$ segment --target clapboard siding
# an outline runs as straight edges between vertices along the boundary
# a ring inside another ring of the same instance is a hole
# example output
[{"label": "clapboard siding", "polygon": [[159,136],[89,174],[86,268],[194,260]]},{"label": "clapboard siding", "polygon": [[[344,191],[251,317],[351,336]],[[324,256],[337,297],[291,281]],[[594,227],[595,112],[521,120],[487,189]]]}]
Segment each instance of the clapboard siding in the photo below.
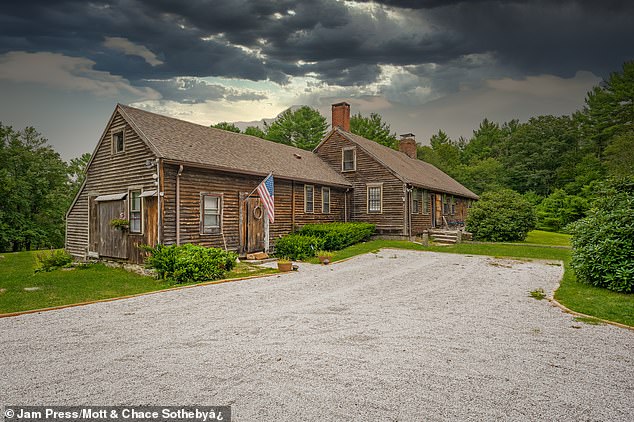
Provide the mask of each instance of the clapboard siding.
[{"label": "clapboard siding", "polygon": [[[357,145],[342,136],[337,132],[333,132],[331,136],[320,145],[316,153],[334,169],[341,172],[342,160],[342,149],[348,147],[356,148],[356,171],[340,173],[353,184],[353,193],[351,199],[351,217],[352,221],[370,222],[376,224],[377,232],[385,234],[405,234],[406,223],[405,218],[405,201],[406,193],[404,183],[388,169]],[[383,183],[383,194],[382,213],[367,213],[367,185],[373,183]]]},{"label": "clapboard siding", "polygon": [[[264,178],[185,166],[180,177],[180,244],[190,243],[213,247],[226,247],[232,250],[240,250],[241,245],[240,232],[240,194],[250,194]],[[308,214],[304,212],[304,184],[275,177],[275,222],[269,226],[270,246],[274,246],[276,239],[292,231],[294,227],[313,222],[321,222],[344,221],[344,202],[345,190],[331,186],[331,213],[321,214],[321,185],[315,185],[316,189],[315,202],[319,201],[319,212]],[[164,244],[176,244],[176,182],[179,166],[165,163],[164,170]],[[200,234],[201,204],[201,193],[216,193],[222,195],[222,232],[217,234]],[[295,203],[293,216],[293,191],[295,189]]]},{"label": "clapboard siding", "polygon": [[[154,159],[155,156],[150,149],[131,128],[117,111],[113,116],[100,141],[87,171],[85,184],[74,204],[69,211],[67,218],[67,233],[66,248],[75,258],[85,259],[87,253],[89,237],[88,214],[88,196],[94,196],[126,192],[130,189],[151,190],[156,189],[152,175],[156,171],[155,167],[146,167],[145,163],[147,159]],[[116,154],[112,154],[111,135],[121,130],[124,130],[124,151]],[[147,236],[129,235],[135,237],[133,244],[147,243]],[[132,256],[132,260],[136,261],[140,258]]]}]

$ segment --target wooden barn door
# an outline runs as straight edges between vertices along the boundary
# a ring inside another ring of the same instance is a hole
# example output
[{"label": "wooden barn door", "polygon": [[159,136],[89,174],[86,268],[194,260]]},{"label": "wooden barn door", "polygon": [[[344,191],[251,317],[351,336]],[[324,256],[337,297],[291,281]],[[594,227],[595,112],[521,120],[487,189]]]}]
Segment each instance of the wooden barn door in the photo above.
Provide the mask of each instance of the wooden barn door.
[{"label": "wooden barn door", "polygon": [[122,200],[108,201],[99,202],[99,239],[98,252],[100,256],[127,259],[127,234],[122,230],[115,228],[110,225],[111,220],[116,219],[125,218],[126,202]]},{"label": "wooden barn door", "polygon": [[264,236],[264,223],[265,211],[261,204],[261,201],[259,197],[249,197],[243,199],[242,204],[243,244],[243,252],[248,253],[258,252],[264,250],[265,237]]}]

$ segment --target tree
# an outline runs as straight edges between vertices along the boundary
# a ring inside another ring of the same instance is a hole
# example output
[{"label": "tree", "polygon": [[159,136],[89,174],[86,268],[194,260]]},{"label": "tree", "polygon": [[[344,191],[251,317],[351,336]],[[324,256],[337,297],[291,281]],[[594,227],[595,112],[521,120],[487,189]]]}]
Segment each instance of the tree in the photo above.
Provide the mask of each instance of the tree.
[{"label": "tree", "polygon": [[562,231],[567,225],[584,217],[588,207],[588,203],[584,198],[574,195],[569,195],[562,189],[557,189],[536,206],[537,227],[542,230],[555,231]]},{"label": "tree", "polygon": [[258,126],[249,126],[245,129],[244,133],[248,135],[255,136],[260,138],[265,139],[266,135],[266,133]]},{"label": "tree", "polygon": [[33,128],[28,127],[19,132],[0,124],[0,226],[2,233],[0,237],[0,250],[17,250],[46,247],[62,247],[64,239],[64,224],[63,219],[68,203],[67,167],[60,157],[47,143],[46,139]]},{"label": "tree", "polygon": [[242,132],[240,130],[235,124],[227,122],[220,122],[216,124],[211,126],[211,127],[220,129],[232,132],[238,133]]},{"label": "tree", "polygon": [[265,124],[266,132],[266,139],[307,150],[311,150],[315,148],[325,135],[327,128],[326,119],[316,110],[307,106],[303,106],[294,111],[289,109],[280,114],[272,124]]},{"label": "tree", "polygon": [[79,157],[71,159],[67,166],[67,170],[69,190],[69,196],[72,201],[81,187],[85,179],[86,175],[87,166],[91,158],[91,153],[84,153]]},{"label": "tree", "polygon": [[365,138],[394,149],[398,149],[398,141],[396,137],[396,133],[392,132],[389,125],[383,121],[381,116],[376,113],[371,113],[369,117],[365,117],[358,113],[350,118],[350,131]]},{"label": "tree", "polygon": [[585,101],[586,105],[581,116],[586,127],[587,133],[593,144],[594,151],[598,158],[602,159],[604,150],[615,136],[628,132],[634,131],[634,60],[623,64],[622,73],[616,72],[612,73],[607,80],[603,81],[600,85],[595,87],[588,94]]},{"label": "tree", "polygon": [[474,161],[469,165],[459,165],[455,170],[455,179],[466,187],[477,194],[491,190],[497,190],[506,187],[506,171],[503,165],[496,158],[488,158]]},{"label": "tree", "polygon": [[496,191],[485,192],[469,211],[466,222],[466,227],[473,235],[475,240],[496,241],[520,241],[525,239],[529,231],[535,229],[535,215],[533,206],[515,191],[507,189]]},{"label": "tree", "polygon": [[634,217],[634,178],[630,177],[623,179],[610,181],[604,184],[600,190],[600,195],[590,211],[588,216],[571,225],[572,243],[573,248],[571,263],[579,280],[597,286],[624,293],[634,293]]},{"label": "tree", "polygon": [[610,175],[618,177],[634,176],[634,131],[625,132],[615,136],[606,148],[604,153],[605,159],[605,164]]}]

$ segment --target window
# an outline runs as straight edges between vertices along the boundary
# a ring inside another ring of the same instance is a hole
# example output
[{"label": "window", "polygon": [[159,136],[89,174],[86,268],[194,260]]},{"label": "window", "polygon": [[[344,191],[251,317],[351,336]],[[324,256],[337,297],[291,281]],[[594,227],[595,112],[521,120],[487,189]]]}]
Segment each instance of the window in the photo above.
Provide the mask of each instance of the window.
[{"label": "window", "polygon": [[322,213],[326,214],[330,213],[330,188],[328,187],[322,187]]},{"label": "window", "polygon": [[375,184],[373,185],[367,185],[367,207],[368,213],[382,213],[382,184]]},{"label": "window", "polygon": [[119,153],[124,151],[124,134],[123,130],[118,132],[112,134],[112,147],[113,153]]},{"label": "window", "polygon": [[420,205],[421,191],[417,188],[413,188],[411,195],[412,200],[411,211],[412,214],[419,214],[420,212]]},{"label": "window", "polygon": [[307,213],[313,213],[314,211],[314,186],[310,185],[305,185],[304,188],[304,211]]},{"label": "window", "polygon": [[202,234],[213,234],[221,232],[221,225],[222,217],[221,213],[222,207],[222,197],[217,194],[201,194],[202,210]]},{"label": "window", "polygon": [[427,190],[423,190],[422,195],[422,209],[424,214],[429,214],[429,193]]},{"label": "window", "polygon": [[129,196],[129,229],[130,233],[142,233],[142,216],[140,191],[130,191]]},{"label": "window", "polygon": [[342,151],[342,172],[351,171],[356,171],[356,148],[344,148]]},{"label": "window", "polygon": [[449,204],[448,200],[448,196],[445,194],[443,194],[443,213],[444,215],[448,215],[450,212]]},{"label": "window", "polygon": [[456,201],[454,196],[452,194],[451,199],[451,215],[455,215],[456,205]]}]

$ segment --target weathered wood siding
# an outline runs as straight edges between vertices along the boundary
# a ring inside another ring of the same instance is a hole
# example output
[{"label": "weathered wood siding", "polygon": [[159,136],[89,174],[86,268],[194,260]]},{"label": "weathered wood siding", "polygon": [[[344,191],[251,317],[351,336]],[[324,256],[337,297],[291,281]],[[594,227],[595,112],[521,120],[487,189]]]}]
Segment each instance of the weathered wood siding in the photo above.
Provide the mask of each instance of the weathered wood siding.
[{"label": "weathered wood siding", "polygon": [[[358,146],[335,132],[315,152],[334,169],[339,172],[353,184],[353,190],[350,201],[351,209],[350,217],[352,221],[370,222],[376,224],[377,233],[401,235],[407,234],[406,229],[406,194],[403,182],[389,170]],[[373,183],[383,183],[383,194],[382,213],[367,213],[367,185]],[[356,151],[356,171],[342,172],[342,149],[346,147],[354,147]]]},{"label": "weathered wood siding", "polygon": [[[240,221],[240,194],[250,194],[264,178],[185,166],[180,178],[180,244],[190,243],[216,247],[225,247],[232,250],[239,250],[244,241],[241,237]],[[331,187],[331,211],[328,215],[321,213],[321,185],[315,185],[315,213],[310,214],[304,213],[304,185],[301,183],[275,178],[275,222],[269,226],[270,246],[274,246],[276,239],[291,232],[294,224],[298,226],[312,222],[321,222],[344,221],[344,189]],[[165,193],[162,199],[165,211],[163,241],[167,245],[176,243],[176,180],[179,166],[172,164],[164,164]],[[201,193],[222,194],[222,232],[214,234],[201,234],[200,226],[201,212]],[[293,190],[295,192],[293,205]]]},{"label": "weathered wood siding", "polygon": [[[421,194],[420,200],[420,204],[418,212],[412,212],[411,215],[411,223],[412,227],[411,231],[413,236],[417,236],[421,235],[424,231],[429,229],[432,225],[432,218],[431,214],[432,210],[431,199],[431,194],[428,190],[428,194],[426,198],[427,206],[426,210],[423,201],[425,197]],[[409,210],[413,211],[413,208]]]},{"label": "weathered wood siding", "polygon": [[[146,160],[156,158],[152,152],[126,122],[117,110],[114,115],[98,145],[86,176],[86,182],[75,203],[70,210],[67,219],[67,232],[66,247],[69,253],[78,259],[85,259],[88,251],[89,233],[88,197],[126,192],[131,189],[140,190],[152,190],[156,189],[152,175],[156,171],[155,167],[148,168],[144,165]],[[112,154],[111,134],[124,129],[124,152]],[[136,245],[149,242],[155,234],[145,231],[143,235],[127,234],[129,245]],[[129,209],[127,199],[124,208]],[[137,254],[137,258],[131,257],[133,261],[139,260]],[[95,244],[94,239],[90,239],[91,244]]]}]

